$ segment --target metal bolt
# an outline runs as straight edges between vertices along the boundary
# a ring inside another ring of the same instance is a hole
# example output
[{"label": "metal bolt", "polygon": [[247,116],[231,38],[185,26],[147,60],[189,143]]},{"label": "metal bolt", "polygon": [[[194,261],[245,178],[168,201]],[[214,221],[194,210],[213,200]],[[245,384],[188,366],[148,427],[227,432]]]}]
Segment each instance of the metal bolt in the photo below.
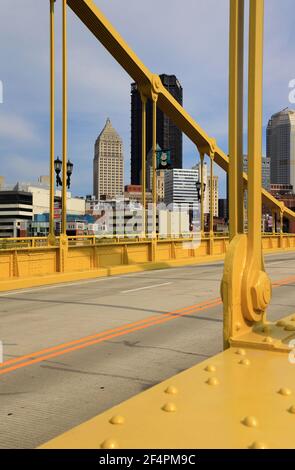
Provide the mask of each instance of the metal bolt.
[{"label": "metal bolt", "polygon": [[163,411],[168,412],[176,412],[177,410],[177,408],[175,404],[171,402],[167,402],[169,403],[164,404],[162,408]]},{"label": "metal bolt", "polygon": [[295,325],[288,324],[290,325],[286,325],[284,329],[286,331],[295,331]]},{"label": "metal bolt", "polygon": [[215,386],[219,385],[219,380],[215,377],[210,377],[206,382],[207,384],[211,386]]},{"label": "metal bolt", "polygon": [[289,396],[293,393],[292,392],[289,388],[283,388],[285,387],[281,388],[278,392],[280,395],[285,396]]},{"label": "metal bolt", "polygon": [[119,415],[116,415],[112,417],[109,422],[112,424],[116,425],[120,425],[125,423],[125,418],[123,416]]},{"label": "metal bolt", "polygon": [[206,366],[204,370],[208,372],[216,372],[216,367],[212,364],[210,364]]},{"label": "metal bolt", "polygon": [[256,427],[258,426],[258,422],[256,418],[253,416],[248,416],[244,418],[242,422],[245,426],[250,427]]},{"label": "metal bolt", "polygon": [[178,393],[178,389],[174,386],[171,385],[167,387],[165,391],[165,393],[173,395],[176,395]]},{"label": "metal bolt", "polygon": [[267,447],[265,443],[260,441],[256,441],[251,444],[250,449],[267,449]]},{"label": "metal bolt", "polygon": [[273,342],[273,339],[272,338],[268,336],[269,337],[264,338],[263,341],[264,342],[270,344],[274,343]]},{"label": "metal bolt", "polygon": [[239,348],[241,349],[237,349],[236,354],[239,355],[245,356],[246,354],[246,353],[245,349]]},{"label": "metal bolt", "polygon": [[101,447],[103,449],[114,449],[118,448],[118,444],[117,443],[114,439],[110,438],[102,442]]},{"label": "metal bolt", "polygon": [[240,360],[239,363],[239,364],[243,365],[248,366],[251,364],[250,360],[245,358],[245,359]]}]

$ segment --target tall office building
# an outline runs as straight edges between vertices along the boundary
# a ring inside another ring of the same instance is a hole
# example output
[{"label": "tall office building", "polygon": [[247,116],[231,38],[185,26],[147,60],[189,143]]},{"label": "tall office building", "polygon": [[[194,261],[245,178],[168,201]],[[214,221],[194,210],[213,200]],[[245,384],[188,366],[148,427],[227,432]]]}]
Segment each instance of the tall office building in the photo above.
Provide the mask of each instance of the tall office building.
[{"label": "tall office building", "polygon": [[[270,181],[271,175],[270,176],[271,169],[270,171],[271,166],[270,162],[270,158],[262,156],[262,185],[264,189],[269,190],[270,190]],[[244,155],[243,158],[243,171],[248,174],[248,155]]]},{"label": "tall office building", "polygon": [[113,199],[123,194],[124,161],[123,152],[123,145],[121,137],[113,127],[109,118],[108,118],[103,129],[95,143],[93,166],[93,193],[98,201],[103,195]]},{"label": "tall office building", "polygon": [[[131,84],[131,183],[136,185],[141,184],[142,141],[142,107],[140,95],[136,83]],[[182,133],[166,115],[158,108],[157,111],[157,142],[162,150],[170,150],[171,160],[171,168],[182,168],[182,161],[183,157],[182,148]],[[183,100],[183,91],[181,86],[175,75],[170,75],[162,74],[160,77],[163,85],[182,106]],[[146,156],[152,147],[152,103],[148,99],[147,106],[147,123]]]},{"label": "tall office building", "polygon": [[165,192],[164,201],[166,205],[172,204],[178,206],[185,205],[190,208],[194,207],[198,204],[198,200],[197,183],[199,179],[199,171],[196,169],[172,169],[165,171]]},{"label": "tall office building", "polygon": [[295,111],[288,108],[285,109],[273,115],[268,123],[267,130],[267,155],[270,159],[271,184],[282,185],[289,185],[293,186],[293,192],[295,189]]}]

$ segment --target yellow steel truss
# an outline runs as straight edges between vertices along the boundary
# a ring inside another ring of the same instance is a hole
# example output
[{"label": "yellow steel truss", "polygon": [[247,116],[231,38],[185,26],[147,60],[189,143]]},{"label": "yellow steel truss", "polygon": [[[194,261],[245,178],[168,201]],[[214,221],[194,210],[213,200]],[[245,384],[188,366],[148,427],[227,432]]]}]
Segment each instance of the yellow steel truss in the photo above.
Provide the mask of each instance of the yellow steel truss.
[{"label": "yellow steel truss", "polygon": [[[293,434],[295,411],[292,395],[295,391],[295,379],[292,368],[292,345],[294,341],[295,315],[273,324],[266,322],[266,310],[271,298],[271,283],[265,272],[262,255],[261,212],[262,200],[279,213],[282,230],[284,216],[294,219],[295,214],[261,188],[262,112],[263,30],[264,0],[250,0],[248,106],[248,235],[243,231],[243,183],[247,178],[242,172],[243,86],[243,54],[244,0],[230,0],[230,47],[229,158],[220,150],[215,141],[192,119],[163,86],[159,77],[147,69],[91,0],[67,0],[70,7],[136,82],[145,97],[152,99],[155,113],[157,104],[195,144],[200,152],[202,164],[205,153],[211,158],[211,186],[213,173],[213,161],[229,173],[230,221],[230,244],[226,255],[221,290],[224,307],[224,352],[162,383],[45,444],[42,448],[135,448],[139,447],[164,448],[227,448],[231,447],[260,449],[270,447],[295,447]],[[211,202],[210,244],[213,231]],[[152,151],[155,152],[155,131]]]}]

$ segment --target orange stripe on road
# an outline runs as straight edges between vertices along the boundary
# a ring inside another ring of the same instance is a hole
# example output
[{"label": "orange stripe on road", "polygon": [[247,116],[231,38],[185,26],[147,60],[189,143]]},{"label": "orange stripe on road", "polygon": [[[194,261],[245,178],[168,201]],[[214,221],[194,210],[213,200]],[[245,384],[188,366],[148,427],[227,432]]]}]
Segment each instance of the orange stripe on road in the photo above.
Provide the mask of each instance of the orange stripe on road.
[{"label": "orange stripe on road", "polygon": [[[162,318],[159,318],[159,315],[153,316],[131,323],[93,335],[88,336],[80,339],[58,345],[3,362],[0,366],[0,375],[2,375],[27,366],[35,364],[73,351],[83,349],[89,346],[103,342],[110,339],[126,335],[133,332],[141,330],[175,319],[182,317],[186,315],[211,308],[222,304],[221,299],[217,298],[177,310],[161,314]],[[291,283],[295,280],[295,276],[291,276],[282,280],[276,281],[272,284],[274,288],[283,286]],[[9,368],[10,364],[16,364]],[[26,361],[27,358],[31,360]]]},{"label": "orange stripe on road", "polygon": [[[152,322],[155,320],[163,321],[163,318],[159,319],[159,315],[153,316],[135,322],[102,332],[79,339],[58,345],[16,358],[4,362],[0,364],[0,368],[5,368],[2,372],[0,369],[0,374],[4,373],[8,370],[7,366],[19,362],[36,357],[43,356],[37,360],[43,360],[44,354],[60,350],[59,353],[62,354],[68,351],[68,346],[74,346],[80,343],[89,345],[89,340],[100,338],[98,342],[102,341],[112,333],[121,333],[119,334],[129,333],[131,327],[139,325],[144,325],[144,327],[148,327],[158,323],[158,321]],[[217,298],[187,307],[170,312],[168,312],[161,314],[162,318],[164,315],[164,320],[176,318],[185,314],[191,313],[200,308],[202,309],[206,309],[216,305],[220,304],[221,302],[219,298]]]}]

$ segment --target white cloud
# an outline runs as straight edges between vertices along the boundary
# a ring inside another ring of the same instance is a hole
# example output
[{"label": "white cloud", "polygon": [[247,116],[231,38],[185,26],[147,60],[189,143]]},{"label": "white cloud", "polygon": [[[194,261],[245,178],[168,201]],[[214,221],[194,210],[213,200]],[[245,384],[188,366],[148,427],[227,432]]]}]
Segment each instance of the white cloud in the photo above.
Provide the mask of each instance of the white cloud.
[{"label": "white cloud", "polygon": [[[220,146],[227,152],[228,88],[228,0],[186,0],[181,3],[177,0],[151,0],[147,2],[128,0],[94,0],[97,5],[147,66],[155,73],[175,73],[184,87],[184,107],[212,137],[216,137]],[[31,172],[37,175],[37,168],[30,164],[33,153],[35,162],[42,158],[46,168],[48,151],[49,73],[49,1],[31,0],[1,0],[0,33],[0,50],[1,78],[5,86],[5,104],[0,106],[0,114],[5,110],[12,117],[17,117],[14,125],[0,121],[0,135],[6,134],[5,144],[0,139],[0,159],[21,151],[16,147],[16,129],[20,140],[28,144],[22,148],[22,156],[31,166]],[[109,115],[124,139],[125,157],[125,167],[129,169],[130,139],[130,78],[77,18],[69,11],[68,21],[69,71],[69,102],[70,158],[74,160],[76,172],[83,171],[83,180],[74,178],[74,189],[78,192],[90,192],[92,185],[92,158],[94,140]],[[265,5],[265,62],[264,123],[271,114],[288,105],[288,83],[295,75],[295,58],[293,52],[295,33],[293,17],[294,0],[266,0]],[[61,2],[56,2],[56,65],[57,149],[60,148],[61,72]],[[190,165],[193,146],[184,145],[185,165]],[[32,146],[39,139],[44,151],[39,155],[41,146]],[[18,167],[11,179],[17,179]]]},{"label": "white cloud", "polygon": [[13,142],[23,142],[33,144],[39,143],[39,138],[37,134],[36,130],[33,124],[26,119],[20,116],[8,114],[0,114],[0,137],[3,139],[8,139]]}]

